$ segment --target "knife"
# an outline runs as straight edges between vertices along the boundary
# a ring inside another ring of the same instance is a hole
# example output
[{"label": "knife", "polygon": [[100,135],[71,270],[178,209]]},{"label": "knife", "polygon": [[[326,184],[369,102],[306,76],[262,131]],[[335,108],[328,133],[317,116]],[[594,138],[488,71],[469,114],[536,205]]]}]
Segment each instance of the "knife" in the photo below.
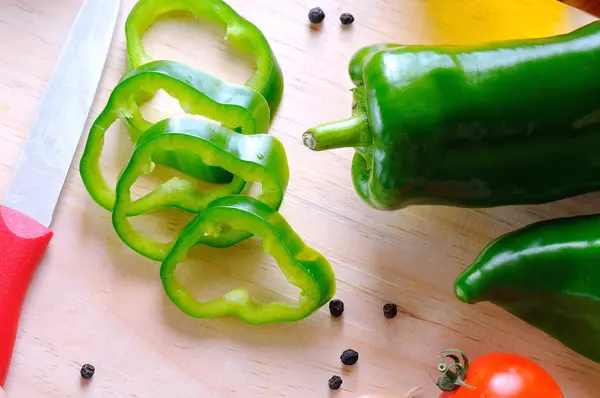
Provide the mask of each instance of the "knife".
[{"label": "knife", "polygon": [[63,46],[34,119],[5,197],[4,204],[0,206],[0,386],[4,385],[13,352],[23,300],[33,275],[53,235],[50,226],[53,214],[82,133],[100,80],[114,31],[121,0],[86,0],[81,7]]}]

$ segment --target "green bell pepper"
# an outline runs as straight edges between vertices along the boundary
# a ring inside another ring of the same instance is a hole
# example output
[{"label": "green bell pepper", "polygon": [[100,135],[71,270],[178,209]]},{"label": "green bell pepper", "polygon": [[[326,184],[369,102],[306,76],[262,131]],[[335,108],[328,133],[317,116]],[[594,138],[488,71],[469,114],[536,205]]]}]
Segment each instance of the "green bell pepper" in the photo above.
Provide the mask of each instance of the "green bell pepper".
[{"label": "green bell pepper", "polygon": [[154,22],[162,15],[175,11],[188,11],[200,18],[216,22],[227,29],[226,38],[234,48],[244,53],[253,55],[256,59],[256,72],[245,84],[262,95],[268,101],[272,119],[281,102],[284,83],[281,68],[267,40],[261,31],[253,24],[241,16],[225,2],[221,0],[140,0],[132,9],[127,19],[125,29],[130,67],[134,69],[152,60],[145,50],[142,40],[143,35]]},{"label": "green bell pepper", "polygon": [[[261,182],[261,191],[257,198],[273,209],[279,209],[289,180],[289,171],[285,149],[275,137],[264,134],[256,135],[241,135],[216,124],[196,119],[166,119],[157,123],[144,132],[136,142],[136,147],[127,165],[123,168],[116,187],[116,198],[112,215],[113,225],[120,238],[132,249],[149,258],[159,261],[163,260],[173,245],[176,238],[171,242],[161,243],[136,231],[128,220],[128,216],[135,215],[165,207],[175,207],[191,213],[201,213],[209,203],[218,198],[239,193],[247,182]],[[202,192],[193,181],[175,177],[164,183],[147,195],[132,202],[131,188],[139,176],[152,172],[152,160],[157,151],[187,152],[191,156],[197,156],[207,165],[220,167],[232,173],[235,177],[229,185],[219,187],[207,192]],[[213,247],[229,247],[251,236],[244,231],[229,230],[210,242]]]},{"label": "green bell pepper", "polygon": [[[209,204],[205,211],[194,219],[185,229],[162,264],[160,274],[166,294],[187,315],[198,318],[216,317],[227,315],[234,315],[251,324],[261,324],[271,322],[291,322],[307,317],[330,300],[335,292],[335,278],[329,262],[320,254],[306,245],[279,213],[264,203],[249,197],[233,196],[218,199]],[[242,234],[254,234],[262,238],[264,250],[274,257],[289,283],[300,288],[300,296],[297,303],[274,302],[265,304],[256,304],[245,289],[240,288],[230,291],[221,298],[206,302],[199,302],[188,289],[177,280],[175,273],[177,264],[185,258],[190,248],[198,243],[211,246],[224,234],[229,234],[233,231],[249,231]]]},{"label": "green bell pepper", "polygon": [[[143,131],[152,125],[142,119],[139,109],[139,104],[143,99],[162,89],[178,100],[187,113],[199,114],[233,128],[240,128],[243,134],[267,133],[270,121],[268,105],[263,97],[249,87],[227,83],[209,75],[180,63],[169,61],[155,61],[144,65],[127,73],[113,91],[106,106],[92,125],[80,164],[81,177],[91,197],[101,206],[107,210],[112,210],[115,198],[115,191],[108,186],[100,168],[100,157],[103,149],[105,133],[118,118],[124,118],[137,128],[128,131],[137,134],[131,137],[134,143],[139,137],[137,130]],[[212,182],[230,182],[233,176],[220,168],[206,165],[200,158],[185,151],[156,151],[153,161],[173,168],[193,177]],[[147,212],[151,208],[138,208],[137,213]]]},{"label": "green bell pepper", "polygon": [[366,203],[377,209],[392,210],[415,204],[485,207],[548,202],[600,189],[600,164],[594,150],[600,140],[600,80],[596,72],[600,67],[600,22],[594,22],[570,33],[546,38],[516,40],[472,46],[403,46],[395,44],[381,44],[363,48],[356,52],[349,65],[349,74],[356,86],[353,90],[354,106],[352,117],[309,129],[303,136],[304,145],[318,151],[353,146],[356,150],[352,163],[352,177],[355,189]]},{"label": "green bell pepper", "polygon": [[547,333],[583,356],[600,363],[600,241],[598,233],[600,229],[600,215],[590,215],[542,221],[500,237],[487,246],[478,257],[455,281],[455,294],[462,302],[471,303],[489,301]]}]

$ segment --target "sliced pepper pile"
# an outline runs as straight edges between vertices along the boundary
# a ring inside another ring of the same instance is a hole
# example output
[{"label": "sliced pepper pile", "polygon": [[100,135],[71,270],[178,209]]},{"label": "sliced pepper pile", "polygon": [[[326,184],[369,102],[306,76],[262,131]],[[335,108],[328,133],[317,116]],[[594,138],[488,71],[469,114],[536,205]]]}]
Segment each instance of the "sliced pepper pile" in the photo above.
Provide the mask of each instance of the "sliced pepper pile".
[{"label": "sliced pepper pile", "polygon": [[[132,141],[136,142],[142,132],[150,127],[151,123],[143,119],[140,109],[141,99],[146,99],[161,89],[178,100],[187,113],[201,115],[231,128],[239,128],[243,134],[267,133],[270,123],[270,109],[264,97],[259,93],[245,86],[240,86],[224,82],[203,72],[172,61],[156,61],[144,65],[125,74],[113,91],[106,106],[91,127],[81,163],[81,173],[84,184],[92,197],[99,205],[108,210],[114,208],[115,192],[107,185],[100,168],[100,158],[103,148],[104,136],[112,124],[118,119],[124,118],[132,128],[128,129]],[[158,151],[154,154],[153,161],[178,170],[187,175],[209,182],[232,182],[232,175],[217,167],[207,166],[201,158],[186,151]],[[148,208],[138,208],[136,215],[148,210]]]},{"label": "sliced pepper pile", "polygon": [[[289,170],[284,146],[267,132],[282,99],[283,77],[278,62],[262,32],[221,0],[140,0],[133,8],[126,22],[127,45],[130,68],[114,89],[104,109],[92,125],[80,164],[81,177],[91,197],[103,208],[112,212],[113,226],[123,242],[143,256],[162,262],[161,275],[166,294],[186,313],[195,317],[234,315],[251,324],[298,320],[310,315],[331,299],[335,291],[335,279],[330,265],[324,257],[306,245],[278,212],[288,184]],[[301,289],[298,303],[270,303],[257,306],[244,289],[237,289],[212,302],[200,303],[177,280],[174,273],[178,262],[184,258],[190,247],[198,244],[221,248],[229,247],[255,235],[263,238],[263,246],[275,259],[289,282]],[[243,85],[232,84],[181,63],[167,60],[153,61],[143,47],[142,36],[159,16],[172,11],[189,11],[199,17],[220,23],[227,29],[227,39],[237,50],[254,55],[256,59],[256,73]],[[128,217],[149,213],[162,208],[176,208],[197,216],[171,242],[161,243],[133,229]],[[134,148],[128,162],[121,171],[116,186],[111,188],[101,172],[100,161],[106,131],[119,119],[124,120]],[[168,118],[153,124],[143,117],[140,107],[155,96],[160,89],[179,101],[185,113],[204,116],[207,121],[190,118]],[[153,171],[156,163],[181,172],[183,177],[173,177],[139,199],[132,199],[131,188],[138,178]],[[254,199],[244,192],[254,181],[261,184],[261,192]],[[212,190],[201,190],[198,181],[220,184]]]},{"label": "sliced pepper pile", "polygon": [[[279,209],[288,181],[289,173],[285,151],[282,145],[275,137],[263,134],[246,136],[212,123],[194,119],[165,119],[148,128],[136,141],[136,148],[129,162],[122,171],[116,189],[116,199],[113,210],[113,224],[118,234],[125,243],[142,255],[158,261],[164,260],[173,243],[164,244],[139,234],[128,221],[127,216],[140,214],[140,209],[154,209],[164,207],[175,207],[191,213],[202,213],[209,203],[218,198],[239,193],[248,181],[260,182],[263,186],[257,198],[275,210]],[[233,182],[206,192],[201,191],[193,182],[175,177],[162,184],[150,193],[134,202],[131,198],[131,188],[139,176],[150,171],[154,154],[158,151],[186,151],[204,160],[206,164],[218,166],[234,174]],[[248,238],[249,234],[231,230],[221,233],[210,245],[216,247],[228,247]]]}]

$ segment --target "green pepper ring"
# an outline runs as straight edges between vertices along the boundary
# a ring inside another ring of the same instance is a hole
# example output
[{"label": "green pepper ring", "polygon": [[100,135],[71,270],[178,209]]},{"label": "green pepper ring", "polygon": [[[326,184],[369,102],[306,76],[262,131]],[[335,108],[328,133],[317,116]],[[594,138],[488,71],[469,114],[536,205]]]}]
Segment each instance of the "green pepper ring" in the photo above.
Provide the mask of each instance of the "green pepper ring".
[{"label": "green pepper ring", "polygon": [[[143,118],[139,106],[149,98],[153,97],[159,89],[164,89],[172,97],[178,100],[182,108],[189,114],[197,114],[221,122],[227,127],[245,134],[267,133],[270,125],[270,108],[263,96],[249,87],[228,83],[206,73],[175,61],[152,61],[129,72],[121,79],[123,81],[141,74],[147,75],[151,83],[144,84],[144,78],[139,84],[141,89],[136,95],[136,100],[131,105],[130,116],[125,118],[127,130],[134,144],[142,132],[153,124]],[[233,176],[222,169],[206,166],[199,158],[187,156],[183,153],[176,154],[164,152],[155,153],[155,162],[180,171],[185,174],[208,182],[219,183],[229,183]],[[226,115],[217,108],[213,109],[203,103],[202,97],[208,97],[216,103],[240,108],[230,110]],[[175,83],[189,86],[193,89],[188,93],[182,89],[176,89]],[[157,79],[162,84],[154,84]]]},{"label": "green pepper ring", "polygon": [[[114,228],[124,243],[137,252],[149,258],[159,261],[164,259],[174,242],[162,243],[138,233],[132,226],[127,216],[131,214],[140,214],[139,209],[154,209],[162,207],[175,207],[193,213],[201,213],[211,201],[220,197],[238,193],[247,181],[262,182],[262,189],[257,198],[271,208],[278,209],[282,202],[289,178],[289,172],[285,150],[282,145],[275,137],[264,134],[247,136],[238,134],[216,124],[194,119],[166,119],[157,123],[143,133],[127,166],[123,169],[117,184],[116,197],[112,218]],[[166,182],[160,188],[132,203],[131,188],[139,176],[151,172],[152,158],[157,148],[168,151],[187,151],[203,159],[206,164],[219,166],[231,172],[236,176],[231,184],[206,192],[201,192],[194,184],[176,177]],[[213,247],[229,247],[251,236],[231,229],[212,242]]]},{"label": "green pepper ring", "polygon": [[[114,205],[115,193],[108,185],[100,169],[100,159],[104,143],[104,136],[112,124],[119,118],[126,118],[139,111],[137,104],[138,98],[163,89],[178,99],[190,113],[203,113],[229,126],[241,127],[241,132],[247,134],[266,133],[269,121],[269,110],[264,98],[247,86],[233,85],[182,64],[171,61],[155,61],[129,72],[113,90],[106,106],[91,127],[80,165],[82,179],[91,197],[104,209],[111,211]],[[230,176],[226,181],[231,179],[231,174],[219,168],[206,165],[197,157],[184,152],[178,153],[162,151],[156,153],[152,161],[169,166],[191,176],[211,182],[219,181],[224,174]],[[147,207],[132,206],[138,210],[128,215],[142,214],[152,209]],[[186,210],[195,211],[191,208]]]},{"label": "green pepper ring", "polygon": [[[166,294],[187,315],[197,318],[204,318],[234,315],[251,324],[262,324],[272,322],[293,322],[309,316],[333,297],[336,289],[333,271],[328,261],[320,254],[306,245],[277,211],[254,198],[238,196],[222,197],[209,204],[206,210],[189,224],[176,242],[161,266],[161,277]],[[199,302],[188,289],[179,282],[175,275],[177,264],[185,258],[190,248],[198,243],[211,246],[223,223],[236,230],[250,230],[249,234],[263,237],[263,249],[274,257],[289,283],[300,288],[301,292],[297,303],[273,302],[259,305],[251,299],[247,290],[240,288],[230,291],[221,298],[206,302]]]},{"label": "green pepper ring", "polygon": [[227,29],[226,38],[233,47],[243,53],[254,55],[256,59],[256,72],[244,84],[262,95],[268,103],[271,111],[271,120],[273,119],[281,101],[284,83],[281,68],[267,40],[261,31],[253,24],[244,18],[222,0],[140,0],[132,9],[126,21],[125,30],[130,68],[134,69],[152,60],[145,50],[142,40],[142,36],[157,19],[161,15],[175,11],[188,11],[200,18],[212,21],[220,24]]}]

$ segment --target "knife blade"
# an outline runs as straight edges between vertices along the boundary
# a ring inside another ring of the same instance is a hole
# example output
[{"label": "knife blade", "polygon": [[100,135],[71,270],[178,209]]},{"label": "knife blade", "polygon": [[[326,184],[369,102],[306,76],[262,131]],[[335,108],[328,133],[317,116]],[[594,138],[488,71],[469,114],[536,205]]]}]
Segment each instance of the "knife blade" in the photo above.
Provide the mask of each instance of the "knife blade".
[{"label": "knife blade", "polygon": [[33,275],[53,235],[50,224],[97,90],[113,36],[121,0],[86,0],[80,8],[59,55],[35,117],[31,123],[28,136],[8,187],[4,202],[0,207],[0,386],[4,385],[14,348],[23,300]]}]

